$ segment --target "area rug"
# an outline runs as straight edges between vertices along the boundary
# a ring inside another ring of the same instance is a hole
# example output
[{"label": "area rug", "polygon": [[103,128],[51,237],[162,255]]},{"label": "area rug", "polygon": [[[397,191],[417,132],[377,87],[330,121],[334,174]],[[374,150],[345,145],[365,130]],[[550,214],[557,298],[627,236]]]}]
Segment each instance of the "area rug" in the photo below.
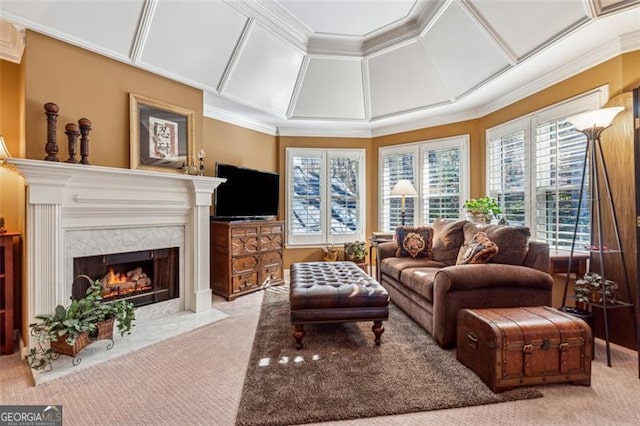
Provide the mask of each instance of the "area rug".
[{"label": "area rug", "polygon": [[390,306],[390,318],[386,323],[381,346],[375,347],[370,322],[309,325],[305,326],[304,348],[296,351],[289,318],[288,289],[274,288],[266,290],[236,420],[236,425],[286,425],[341,420],[470,406],[541,397],[541,393],[533,388],[521,388],[495,395],[474,373],[456,361],[455,350],[444,350],[438,347],[432,338],[395,306]]}]

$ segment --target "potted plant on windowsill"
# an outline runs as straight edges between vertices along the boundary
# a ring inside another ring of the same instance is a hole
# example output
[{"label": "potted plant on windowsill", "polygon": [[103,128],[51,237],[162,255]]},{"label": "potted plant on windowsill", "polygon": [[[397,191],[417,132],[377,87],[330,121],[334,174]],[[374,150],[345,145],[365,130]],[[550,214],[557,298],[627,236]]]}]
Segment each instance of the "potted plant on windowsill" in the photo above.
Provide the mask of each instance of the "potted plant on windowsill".
[{"label": "potted plant on windowsill", "polygon": [[[36,338],[37,347],[32,347],[28,355],[29,365],[36,370],[51,370],[51,362],[61,354],[73,356],[73,365],[77,365],[80,361],[76,357],[77,353],[94,340],[107,339],[112,340],[114,322],[117,320],[117,327],[121,336],[131,333],[135,318],[135,309],[133,304],[124,300],[102,303],[102,289],[100,282],[96,280],[87,288],[85,296],[79,299],[74,299],[68,307],[58,305],[53,314],[42,314],[35,317],[39,322],[30,324],[32,336]],[[108,349],[114,345],[112,341]]]},{"label": "potted plant on windowsill", "polygon": [[467,213],[468,219],[475,222],[486,223],[490,223],[493,218],[502,213],[502,211],[496,199],[489,196],[485,196],[480,198],[466,200],[463,206]]},{"label": "potted plant on windowsill", "polygon": [[346,242],[344,246],[345,260],[352,261],[356,263],[363,263],[365,259],[366,255],[366,241],[354,241],[356,242],[347,243]]}]

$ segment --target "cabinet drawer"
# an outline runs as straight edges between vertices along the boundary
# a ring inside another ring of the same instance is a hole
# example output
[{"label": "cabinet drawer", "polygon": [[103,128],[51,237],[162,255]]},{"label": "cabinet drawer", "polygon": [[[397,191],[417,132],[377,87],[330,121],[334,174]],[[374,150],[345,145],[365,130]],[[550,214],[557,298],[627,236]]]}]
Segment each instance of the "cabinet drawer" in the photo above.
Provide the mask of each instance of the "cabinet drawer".
[{"label": "cabinet drawer", "polygon": [[252,254],[258,252],[258,239],[257,235],[252,237],[237,237],[232,239],[231,244],[232,255],[237,256],[235,255]]},{"label": "cabinet drawer", "polygon": [[259,274],[256,270],[256,272],[234,276],[232,278],[232,293],[238,293],[247,291],[254,288],[256,288],[259,286],[258,282]]},{"label": "cabinet drawer", "polygon": [[261,254],[261,262],[263,267],[278,266],[282,266],[282,251],[271,251],[267,252]]},{"label": "cabinet drawer", "polygon": [[254,237],[258,235],[258,226],[243,226],[241,227],[232,227],[231,230],[231,236],[232,238],[239,237],[249,237],[254,236]]},{"label": "cabinet drawer", "polygon": [[260,238],[260,251],[275,250],[281,250],[283,247],[283,240],[281,234],[276,234],[272,235],[262,235]]},{"label": "cabinet drawer", "polygon": [[282,234],[283,232],[283,225],[281,224],[274,224],[276,225],[261,226],[260,229],[260,234],[263,235],[278,234]]},{"label": "cabinet drawer", "polygon": [[260,279],[261,285],[267,285],[271,284],[273,285],[282,284],[283,280],[282,266],[272,266],[274,267],[269,267],[262,269]]},{"label": "cabinet drawer", "polygon": [[245,256],[232,259],[232,274],[244,274],[256,270],[259,262],[257,256]]}]

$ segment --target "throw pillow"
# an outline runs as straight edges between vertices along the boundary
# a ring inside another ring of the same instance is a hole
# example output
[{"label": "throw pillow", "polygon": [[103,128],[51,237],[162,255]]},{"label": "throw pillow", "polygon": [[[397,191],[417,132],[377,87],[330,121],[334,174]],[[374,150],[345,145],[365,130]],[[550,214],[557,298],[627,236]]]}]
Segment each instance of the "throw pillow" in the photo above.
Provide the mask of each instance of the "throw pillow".
[{"label": "throw pillow", "polygon": [[400,226],[396,230],[395,238],[398,248],[397,247],[396,257],[426,258],[431,259],[433,258],[432,252],[433,230],[431,227],[425,226],[416,227]]},{"label": "throw pillow", "polygon": [[494,242],[500,249],[499,253],[495,257],[491,259],[491,263],[495,263],[516,265],[520,265],[523,263],[528,251],[528,243],[530,235],[530,231],[528,227],[520,226],[498,225],[489,225],[470,222],[464,225],[465,243],[469,243],[478,232],[485,232],[490,240]]},{"label": "throw pillow", "polygon": [[485,232],[478,232],[467,245],[466,243],[461,247],[456,264],[458,265],[471,264],[485,264],[497,254],[499,250],[497,245],[489,239]]},{"label": "throw pillow", "polygon": [[459,251],[464,242],[464,233],[463,228],[467,221],[463,220],[436,219],[431,226],[434,232],[433,239],[433,244],[432,251],[434,260],[444,263],[446,265],[455,265]]}]

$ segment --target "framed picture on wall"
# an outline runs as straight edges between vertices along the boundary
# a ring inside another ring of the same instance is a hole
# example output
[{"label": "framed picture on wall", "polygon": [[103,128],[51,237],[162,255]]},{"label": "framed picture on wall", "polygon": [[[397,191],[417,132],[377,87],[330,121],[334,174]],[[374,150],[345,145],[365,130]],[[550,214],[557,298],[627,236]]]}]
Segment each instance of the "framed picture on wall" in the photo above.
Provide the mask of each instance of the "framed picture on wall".
[{"label": "framed picture on wall", "polygon": [[194,158],[194,112],[188,109],[131,93],[130,98],[130,168],[135,169],[145,169],[163,171],[183,172],[185,167]]}]

